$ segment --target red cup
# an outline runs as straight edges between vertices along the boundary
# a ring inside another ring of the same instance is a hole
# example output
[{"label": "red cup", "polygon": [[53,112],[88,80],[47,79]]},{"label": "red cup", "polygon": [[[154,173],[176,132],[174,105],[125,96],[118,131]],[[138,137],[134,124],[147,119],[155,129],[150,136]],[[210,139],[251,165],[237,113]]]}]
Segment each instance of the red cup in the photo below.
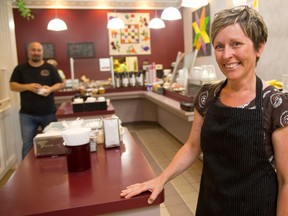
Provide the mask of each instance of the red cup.
[{"label": "red cup", "polygon": [[68,171],[74,172],[78,172],[87,170],[91,168],[90,147],[90,143],[88,143],[86,144],[74,146],[65,146],[66,148],[66,154]]}]

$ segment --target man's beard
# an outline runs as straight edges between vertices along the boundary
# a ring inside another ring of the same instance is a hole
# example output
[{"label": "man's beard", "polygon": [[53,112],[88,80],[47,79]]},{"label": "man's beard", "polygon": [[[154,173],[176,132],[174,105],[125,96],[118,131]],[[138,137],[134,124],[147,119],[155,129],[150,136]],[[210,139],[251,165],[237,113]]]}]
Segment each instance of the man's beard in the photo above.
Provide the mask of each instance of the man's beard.
[{"label": "man's beard", "polygon": [[36,62],[34,63],[39,62],[41,61],[41,56],[32,56],[31,61]]}]

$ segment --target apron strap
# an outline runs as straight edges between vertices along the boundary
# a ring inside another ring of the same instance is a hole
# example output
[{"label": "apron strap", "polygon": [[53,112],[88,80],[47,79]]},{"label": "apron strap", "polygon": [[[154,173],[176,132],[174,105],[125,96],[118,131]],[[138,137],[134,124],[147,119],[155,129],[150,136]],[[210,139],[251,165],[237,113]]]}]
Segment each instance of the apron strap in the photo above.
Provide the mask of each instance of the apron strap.
[{"label": "apron strap", "polygon": [[[262,81],[257,75],[256,77],[256,97],[255,102],[256,108],[261,109],[262,109],[262,90],[263,86]],[[227,78],[221,85],[221,86],[219,90],[214,98],[211,102],[212,103],[216,103],[216,102],[219,97],[221,91],[226,85],[228,81]]]}]

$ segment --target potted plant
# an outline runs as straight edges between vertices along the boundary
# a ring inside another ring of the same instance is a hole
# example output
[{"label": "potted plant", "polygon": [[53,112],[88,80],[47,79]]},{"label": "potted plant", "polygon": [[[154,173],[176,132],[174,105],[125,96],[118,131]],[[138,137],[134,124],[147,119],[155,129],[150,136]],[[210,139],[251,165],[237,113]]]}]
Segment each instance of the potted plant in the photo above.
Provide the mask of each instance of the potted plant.
[{"label": "potted plant", "polygon": [[33,19],[34,19],[34,15],[32,14],[30,9],[28,8],[27,7],[24,1],[25,0],[12,0],[12,3],[14,3],[16,7],[17,7],[19,12],[22,17],[28,20]]}]

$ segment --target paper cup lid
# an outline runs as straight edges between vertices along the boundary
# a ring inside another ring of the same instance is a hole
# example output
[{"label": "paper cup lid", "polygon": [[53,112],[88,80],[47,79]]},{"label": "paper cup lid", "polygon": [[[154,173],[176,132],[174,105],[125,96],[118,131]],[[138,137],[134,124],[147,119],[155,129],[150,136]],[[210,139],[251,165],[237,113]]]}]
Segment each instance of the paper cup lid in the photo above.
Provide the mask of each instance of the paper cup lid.
[{"label": "paper cup lid", "polygon": [[61,134],[65,143],[65,145],[70,146],[77,146],[82,145],[88,143],[89,143],[90,139],[90,133],[91,129],[89,128],[85,128],[80,127],[76,128],[70,128],[66,130],[63,131],[62,134]]}]

